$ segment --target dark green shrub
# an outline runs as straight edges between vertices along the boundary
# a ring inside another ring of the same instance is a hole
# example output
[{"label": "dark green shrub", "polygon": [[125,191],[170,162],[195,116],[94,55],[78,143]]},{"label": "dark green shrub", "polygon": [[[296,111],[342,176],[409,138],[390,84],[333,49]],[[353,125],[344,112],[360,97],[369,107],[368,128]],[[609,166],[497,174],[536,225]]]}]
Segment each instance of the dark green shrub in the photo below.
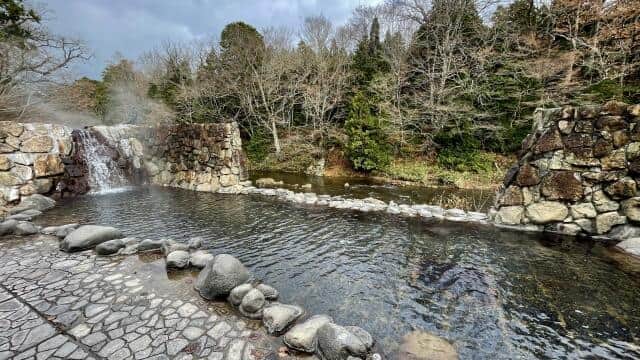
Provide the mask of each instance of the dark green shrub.
[{"label": "dark green shrub", "polygon": [[442,146],[437,156],[438,164],[442,167],[458,171],[486,172],[490,170],[492,165],[491,159],[485,154],[480,152],[481,144],[479,140],[469,131],[465,129],[463,130],[453,129],[455,130],[442,131],[435,136],[434,140]]},{"label": "dark green shrub", "polygon": [[351,101],[348,117],[345,123],[345,130],[349,139],[346,146],[348,156],[355,170],[370,171],[383,169],[390,163],[390,158],[391,148],[387,141],[385,131],[385,121],[383,117],[374,113],[375,107],[372,100],[361,93],[357,93]]},{"label": "dark green shrub", "polygon": [[245,151],[249,160],[252,162],[258,162],[262,161],[270,154],[272,145],[272,140],[271,136],[264,131],[255,131],[251,137],[245,143]]}]

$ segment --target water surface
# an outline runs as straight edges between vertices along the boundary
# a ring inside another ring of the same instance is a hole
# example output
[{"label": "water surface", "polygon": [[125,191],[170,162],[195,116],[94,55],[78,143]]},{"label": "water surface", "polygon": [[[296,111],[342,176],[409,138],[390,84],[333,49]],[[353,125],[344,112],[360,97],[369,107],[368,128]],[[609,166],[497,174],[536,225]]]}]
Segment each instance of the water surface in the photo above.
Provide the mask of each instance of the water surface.
[{"label": "water surface", "polygon": [[73,222],[107,224],[121,228],[126,234],[147,238],[173,238],[182,242],[193,236],[202,236],[213,253],[230,253],[240,258],[258,278],[278,288],[283,302],[300,304],[313,314],[328,313],[339,324],[361,326],[373,334],[378,343],[377,350],[393,359],[403,335],[415,329],[430,331],[452,341],[463,359],[502,358],[640,358],[640,349],[637,345],[640,332],[640,266],[599,244],[506,231],[489,227],[455,224],[292,204],[261,196],[225,195],[149,187],[126,192],[87,196],[61,202],[59,206],[46,214],[42,220],[52,224]]}]

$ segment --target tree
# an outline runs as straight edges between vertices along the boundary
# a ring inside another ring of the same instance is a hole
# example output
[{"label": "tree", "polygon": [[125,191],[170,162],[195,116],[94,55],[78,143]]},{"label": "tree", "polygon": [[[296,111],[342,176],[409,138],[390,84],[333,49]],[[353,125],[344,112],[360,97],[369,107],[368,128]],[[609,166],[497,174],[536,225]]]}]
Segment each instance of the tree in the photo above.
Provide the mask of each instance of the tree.
[{"label": "tree", "polygon": [[56,76],[73,62],[78,60],[87,59],[85,49],[79,41],[52,35],[40,23],[40,16],[32,9],[27,8],[22,1],[10,0],[0,0],[0,113],[11,114],[21,117],[29,107],[35,103],[34,99],[38,89],[54,81]]},{"label": "tree", "polygon": [[376,113],[376,104],[370,97],[359,91],[353,98],[350,104],[348,117],[345,123],[345,130],[349,138],[347,146],[347,150],[349,157],[355,170],[370,171],[383,169],[389,164],[391,150],[386,138],[384,117]]},{"label": "tree", "polygon": [[380,41],[380,25],[377,18],[374,18],[371,25],[369,35],[363,38],[359,43],[356,51],[353,56],[352,68],[354,72],[356,85],[364,86],[368,85],[374,78],[378,74],[389,71],[389,66],[383,57],[382,45]]}]

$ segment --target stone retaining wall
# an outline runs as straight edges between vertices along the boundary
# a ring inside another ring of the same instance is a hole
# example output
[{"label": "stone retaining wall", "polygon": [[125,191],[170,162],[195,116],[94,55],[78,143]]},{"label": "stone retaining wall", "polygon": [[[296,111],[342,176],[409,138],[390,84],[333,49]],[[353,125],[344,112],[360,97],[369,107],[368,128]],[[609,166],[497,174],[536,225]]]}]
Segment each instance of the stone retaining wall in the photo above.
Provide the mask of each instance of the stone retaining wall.
[{"label": "stone retaining wall", "polygon": [[247,176],[244,167],[245,159],[242,149],[239,129],[236,123],[168,125],[153,127],[127,125],[109,126],[98,126],[82,130],[73,130],[65,126],[50,124],[24,124],[13,122],[0,122],[0,210],[8,205],[18,203],[23,195],[42,194],[59,197],[62,193],[86,193],[89,189],[87,162],[83,157],[83,146],[80,139],[82,131],[89,131],[109,147],[113,163],[124,170],[132,183],[148,183],[204,191],[216,191],[238,185]]},{"label": "stone retaining wall", "polygon": [[640,234],[640,196],[637,189],[640,175],[640,105],[629,106],[619,102],[610,102],[602,106],[568,107],[536,111],[533,132],[523,141],[519,162],[511,168],[497,197],[495,207],[490,214],[496,224],[524,228],[530,230],[555,232],[572,235],[605,236],[616,240]]},{"label": "stone retaining wall", "polygon": [[70,128],[58,125],[46,124],[25,124],[3,121],[0,125],[0,208],[10,203],[19,201],[21,197],[36,194],[52,194],[59,188],[59,183],[64,176],[65,168],[64,162],[68,160],[73,150],[73,143]]},{"label": "stone retaining wall", "polygon": [[232,123],[166,125],[157,127],[123,126],[108,127],[98,126],[91,129],[105,138],[107,142],[117,149],[121,157],[128,160],[135,173],[142,169],[148,182],[155,185],[169,186],[201,191],[215,191],[237,185],[246,178],[245,159],[241,144],[240,133],[237,123]]}]

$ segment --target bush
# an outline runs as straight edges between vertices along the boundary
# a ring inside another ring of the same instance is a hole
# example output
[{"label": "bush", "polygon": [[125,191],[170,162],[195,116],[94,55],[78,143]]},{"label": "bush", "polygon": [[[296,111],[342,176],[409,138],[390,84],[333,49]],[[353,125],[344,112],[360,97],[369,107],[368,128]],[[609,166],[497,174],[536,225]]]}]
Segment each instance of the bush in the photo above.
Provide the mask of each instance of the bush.
[{"label": "bush", "polygon": [[391,147],[387,142],[385,131],[385,121],[383,117],[375,114],[373,102],[370,97],[365,97],[362,93],[358,93],[351,101],[348,117],[345,123],[345,131],[348,136],[347,149],[347,154],[355,170],[360,170],[368,172],[383,169],[389,164],[390,160]]},{"label": "bush", "polygon": [[439,132],[434,139],[439,144],[443,146],[438,154],[437,159],[439,165],[445,168],[460,171],[485,172],[491,170],[492,160],[490,156],[480,151],[481,145],[479,140],[468,130],[452,130]]},{"label": "bush", "polygon": [[619,81],[613,80],[603,80],[586,88],[586,92],[592,94],[595,98],[594,100],[598,102],[605,102],[611,100],[617,100],[629,103],[635,103],[640,102],[640,86],[628,84],[621,85]]},{"label": "bush", "polygon": [[265,132],[260,130],[253,133],[253,134],[245,143],[245,151],[248,157],[251,162],[260,162],[264,160],[269,154],[273,145],[271,145],[272,141],[270,135]]}]

